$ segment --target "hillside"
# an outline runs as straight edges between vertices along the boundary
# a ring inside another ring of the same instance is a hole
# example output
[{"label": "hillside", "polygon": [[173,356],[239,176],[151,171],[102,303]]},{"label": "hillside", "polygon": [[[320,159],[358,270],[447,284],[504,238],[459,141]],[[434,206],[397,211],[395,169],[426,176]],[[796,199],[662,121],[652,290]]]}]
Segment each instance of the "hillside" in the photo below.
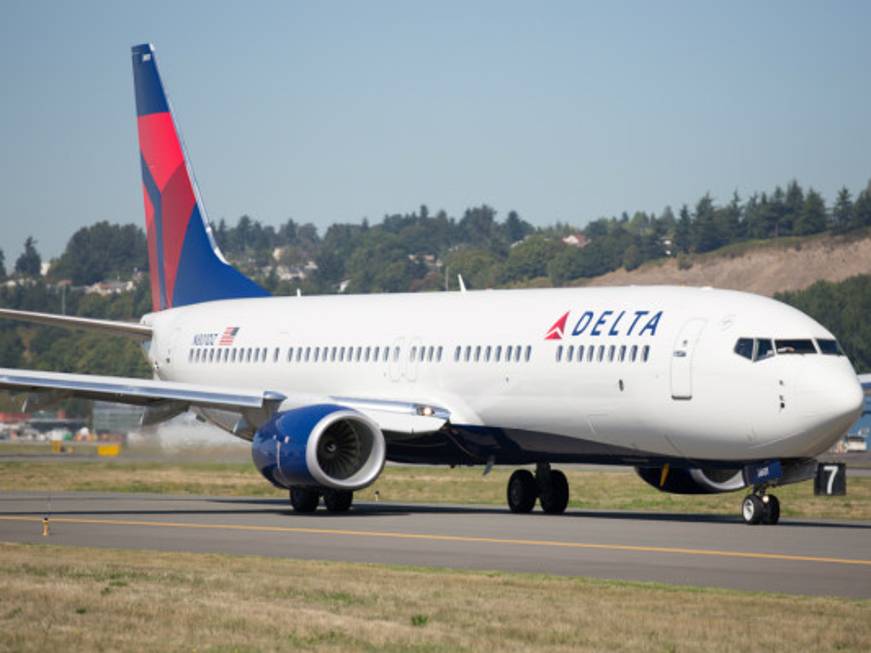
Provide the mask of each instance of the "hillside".
[{"label": "hillside", "polygon": [[679,260],[674,258],[647,263],[632,271],[628,271],[622,268],[594,278],[586,284],[598,286],[672,284],[736,289],[771,296],[778,292],[801,290],[820,280],[837,282],[856,275],[871,273],[871,232],[865,231],[848,236],[834,236],[826,234],[802,238],[794,237],[746,243],[739,243],[705,254],[688,256]]}]

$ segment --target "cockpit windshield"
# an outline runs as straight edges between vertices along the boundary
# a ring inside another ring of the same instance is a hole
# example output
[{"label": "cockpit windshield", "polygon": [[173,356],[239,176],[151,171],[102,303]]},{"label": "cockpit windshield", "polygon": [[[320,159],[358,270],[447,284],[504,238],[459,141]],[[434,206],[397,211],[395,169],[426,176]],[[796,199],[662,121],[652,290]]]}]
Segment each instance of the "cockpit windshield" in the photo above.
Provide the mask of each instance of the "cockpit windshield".
[{"label": "cockpit windshield", "polygon": [[[781,339],[773,340],[769,338],[738,338],[733,351],[738,355],[753,361],[760,361],[778,355],[801,354],[817,354],[818,350],[811,339]],[[818,340],[819,352],[834,355],[843,355],[839,345],[835,340]]]},{"label": "cockpit windshield", "polygon": [[838,342],[834,339],[817,339],[817,344],[821,353],[825,355],[832,355],[843,356],[845,355]]},{"label": "cockpit windshield", "polygon": [[796,339],[782,340],[778,339],[776,342],[776,351],[778,355],[783,354],[816,354],[817,351],[812,340],[808,339]]}]

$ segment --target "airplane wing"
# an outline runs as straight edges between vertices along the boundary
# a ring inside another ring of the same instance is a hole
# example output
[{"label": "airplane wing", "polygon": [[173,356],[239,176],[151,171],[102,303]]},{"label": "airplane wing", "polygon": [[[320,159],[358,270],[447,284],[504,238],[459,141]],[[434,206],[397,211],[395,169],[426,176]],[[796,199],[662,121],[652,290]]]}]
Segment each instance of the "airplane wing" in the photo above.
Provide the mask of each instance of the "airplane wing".
[{"label": "airplane wing", "polygon": [[0,318],[4,318],[52,326],[102,332],[133,338],[140,341],[150,340],[152,336],[152,330],[150,326],[144,324],[60,315],[4,308],[0,308]]},{"label": "airplane wing", "polygon": [[[141,421],[145,425],[161,422],[193,408],[211,409],[240,414],[248,424],[261,424],[267,420],[289,399],[291,404],[304,405],[312,401],[312,397],[296,398],[269,389],[231,388],[122,377],[76,374],[0,368],[0,391],[28,394],[24,406],[25,411],[45,408],[65,399],[73,397],[144,406],[146,410]],[[446,409],[429,404],[409,402],[346,397],[324,397],[319,401],[330,401],[359,411],[374,420],[383,431],[408,435],[436,431],[447,422],[450,416]]]}]

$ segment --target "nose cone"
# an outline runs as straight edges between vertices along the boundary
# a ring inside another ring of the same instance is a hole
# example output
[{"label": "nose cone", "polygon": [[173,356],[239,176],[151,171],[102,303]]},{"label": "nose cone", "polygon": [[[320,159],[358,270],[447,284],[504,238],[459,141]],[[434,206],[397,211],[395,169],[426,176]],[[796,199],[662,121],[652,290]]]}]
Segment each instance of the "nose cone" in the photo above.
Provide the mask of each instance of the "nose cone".
[{"label": "nose cone", "polygon": [[810,456],[818,455],[829,448],[842,437],[861,415],[864,405],[864,391],[851,367],[840,365],[836,367],[818,368],[803,376],[801,383],[799,414],[804,415],[805,427],[802,439],[804,444],[802,454]]}]

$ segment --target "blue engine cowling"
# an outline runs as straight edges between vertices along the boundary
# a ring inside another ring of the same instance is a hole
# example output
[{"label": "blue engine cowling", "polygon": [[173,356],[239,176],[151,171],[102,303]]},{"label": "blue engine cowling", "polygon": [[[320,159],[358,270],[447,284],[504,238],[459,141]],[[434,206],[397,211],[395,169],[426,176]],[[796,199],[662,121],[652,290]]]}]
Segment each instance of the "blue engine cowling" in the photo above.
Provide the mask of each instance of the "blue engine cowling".
[{"label": "blue engine cowling", "polygon": [[263,476],[277,487],[288,488],[295,486],[318,486],[344,490],[356,490],[364,488],[376,480],[384,465],[386,450],[383,434],[377,424],[357,411],[333,404],[318,404],[277,413],[256,432],[252,444],[252,455],[254,463]]}]

